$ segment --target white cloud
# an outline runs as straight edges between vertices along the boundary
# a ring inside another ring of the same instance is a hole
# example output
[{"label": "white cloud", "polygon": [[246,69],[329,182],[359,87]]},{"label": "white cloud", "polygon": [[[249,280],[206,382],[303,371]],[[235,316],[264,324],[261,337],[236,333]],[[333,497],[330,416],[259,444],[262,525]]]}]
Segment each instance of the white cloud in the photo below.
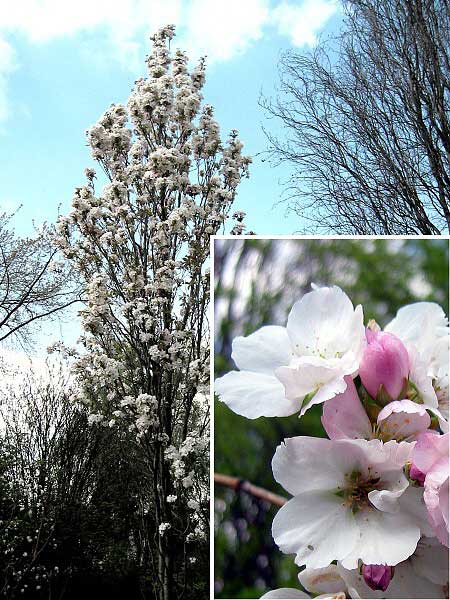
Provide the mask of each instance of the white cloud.
[{"label": "white cloud", "polygon": [[227,60],[242,52],[254,42],[259,40],[263,35],[263,28],[269,22],[270,14],[269,4],[267,0],[230,0],[215,2],[208,0],[192,0],[189,4],[185,13],[185,19],[182,24],[184,31],[180,45],[186,48],[190,55],[198,56],[207,54],[209,62]]},{"label": "white cloud", "polygon": [[79,0],[75,2],[56,0],[24,0],[17,2],[10,0],[8,10],[2,11],[0,18],[0,28],[9,31],[19,31],[27,36],[33,42],[45,42],[55,38],[68,36],[79,32],[92,30],[98,27],[105,27],[110,30],[112,37],[119,39],[132,37],[135,33],[143,28],[157,27],[168,22],[178,21],[182,4],[181,0],[123,0],[117,3],[110,0]]},{"label": "white cloud", "polygon": [[117,2],[110,0],[78,0],[77,2],[57,0],[23,0],[17,3],[11,0],[7,11],[0,12],[0,30],[4,35],[20,33],[31,43],[46,43],[56,39],[96,32],[102,41],[107,38],[109,55],[112,49],[115,58],[132,69],[135,67],[135,58],[142,44],[147,42],[148,34],[163,25],[170,23],[178,24],[181,18],[182,0],[124,0]]},{"label": "white cloud", "polygon": [[279,33],[290,38],[292,44],[297,47],[306,46],[313,47],[317,41],[317,34],[324,26],[327,21],[337,10],[337,0],[306,0],[299,4],[283,2],[274,9],[272,15],[273,23],[278,29]]},{"label": "white cloud", "polygon": [[[177,25],[177,45],[186,49],[193,58],[206,54],[208,58],[208,64],[231,59],[272,31],[288,37],[294,46],[314,45],[317,33],[337,9],[335,0],[225,0],[122,0],[118,3],[111,0],[80,0],[76,1],[50,0],[7,0],[8,5],[0,13],[0,105],[0,121],[5,120],[8,114],[7,94],[7,78],[14,66],[12,46],[5,40],[12,40],[14,35],[22,36],[31,43],[48,43],[55,39],[95,34],[97,46],[93,47],[93,42],[89,41],[89,50],[98,52],[119,61],[123,66],[135,72],[140,68],[139,60],[148,42],[148,35],[161,26],[169,23]],[[83,39],[76,42],[83,48]]]}]

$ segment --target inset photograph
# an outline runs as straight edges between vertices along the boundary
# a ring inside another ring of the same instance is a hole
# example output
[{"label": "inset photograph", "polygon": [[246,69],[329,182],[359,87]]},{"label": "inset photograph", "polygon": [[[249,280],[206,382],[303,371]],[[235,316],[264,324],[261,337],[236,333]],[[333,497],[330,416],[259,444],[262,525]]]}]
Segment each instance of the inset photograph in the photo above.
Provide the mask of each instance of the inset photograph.
[{"label": "inset photograph", "polygon": [[448,500],[449,489],[448,396],[449,341],[448,328],[449,284],[448,239],[319,239],[216,238],[214,242],[214,359],[215,377],[214,434],[215,488],[214,509],[215,561],[214,598],[448,598],[449,567]]}]

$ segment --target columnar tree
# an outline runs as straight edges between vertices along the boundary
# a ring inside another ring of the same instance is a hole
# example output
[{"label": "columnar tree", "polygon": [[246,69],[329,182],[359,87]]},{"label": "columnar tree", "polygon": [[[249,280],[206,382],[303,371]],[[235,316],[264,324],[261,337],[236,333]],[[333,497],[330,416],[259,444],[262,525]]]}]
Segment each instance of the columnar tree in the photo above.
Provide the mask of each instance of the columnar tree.
[{"label": "columnar tree", "polygon": [[[153,51],[147,60],[148,76],[137,81],[126,106],[113,104],[87,133],[92,153],[107,179],[102,191],[96,192],[96,170],[86,169],[87,184],[75,190],[71,213],[59,220],[57,245],[73,263],[86,283],[87,304],[82,312],[84,333],[81,339],[84,349],[74,365],[79,387],[78,398],[91,410],[91,420],[132,433],[145,461],[149,476],[142,481],[142,543],[148,546],[155,596],[162,599],[195,596],[194,585],[199,580],[195,549],[207,537],[209,508],[208,495],[209,368],[208,323],[209,282],[208,266],[210,235],[218,232],[229,216],[240,180],[248,174],[249,158],[242,155],[242,145],[234,130],[224,145],[211,106],[201,104],[206,65],[203,59],[190,73],[186,53],[169,49],[175,30],[170,26],[161,29],[153,38]],[[234,212],[233,234],[244,231],[242,211]],[[206,588],[209,570],[206,564],[203,582]]]},{"label": "columnar tree", "polygon": [[342,0],[344,19],[339,34],[307,55],[289,52],[281,60],[281,92],[277,100],[264,102],[270,113],[280,119],[287,133],[286,140],[269,135],[274,159],[292,163],[294,173],[288,184],[291,208],[304,219],[310,219],[314,227],[328,232],[366,234],[441,234],[450,230],[450,6],[447,0]]}]

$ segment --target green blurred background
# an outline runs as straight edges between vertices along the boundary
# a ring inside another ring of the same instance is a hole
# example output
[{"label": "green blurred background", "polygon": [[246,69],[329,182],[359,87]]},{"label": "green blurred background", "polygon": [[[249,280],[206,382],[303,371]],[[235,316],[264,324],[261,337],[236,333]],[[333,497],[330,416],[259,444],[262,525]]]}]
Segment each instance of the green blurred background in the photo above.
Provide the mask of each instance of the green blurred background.
[{"label": "green blurred background", "polygon": [[[440,239],[378,240],[315,239],[299,240],[232,240],[215,240],[215,377],[220,376],[235,367],[230,357],[232,339],[238,335],[247,335],[266,324],[285,325],[291,305],[311,288],[311,283],[340,286],[356,304],[363,304],[365,322],[374,317],[383,328],[402,305],[421,300],[437,301],[448,313],[448,255],[449,241]],[[298,587],[297,569],[291,557],[282,555],[273,543],[271,535],[271,524],[277,508],[242,493],[216,485],[215,494],[215,598],[259,598],[265,591],[279,587]],[[297,417],[246,419],[235,414],[215,398],[215,471],[238,477],[283,495],[285,491],[273,481],[270,463],[276,447],[283,438],[298,435],[325,436],[320,422],[321,406],[313,407],[301,420]]]}]

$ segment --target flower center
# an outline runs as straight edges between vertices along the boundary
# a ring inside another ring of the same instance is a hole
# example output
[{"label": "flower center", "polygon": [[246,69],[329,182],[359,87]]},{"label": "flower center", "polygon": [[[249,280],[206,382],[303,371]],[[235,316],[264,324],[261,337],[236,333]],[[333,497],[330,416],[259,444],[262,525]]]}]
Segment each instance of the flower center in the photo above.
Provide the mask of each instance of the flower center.
[{"label": "flower center", "polygon": [[335,493],[337,496],[341,497],[345,500],[344,505],[351,509],[353,514],[355,514],[362,509],[368,507],[370,503],[367,495],[372,491],[378,489],[377,486],[380,480],[380,477],[376,477],[370,478],[364,477],[360,471],[354,470],[351,474],[347,475],[347,485],[344,489],[339,488]]}]

